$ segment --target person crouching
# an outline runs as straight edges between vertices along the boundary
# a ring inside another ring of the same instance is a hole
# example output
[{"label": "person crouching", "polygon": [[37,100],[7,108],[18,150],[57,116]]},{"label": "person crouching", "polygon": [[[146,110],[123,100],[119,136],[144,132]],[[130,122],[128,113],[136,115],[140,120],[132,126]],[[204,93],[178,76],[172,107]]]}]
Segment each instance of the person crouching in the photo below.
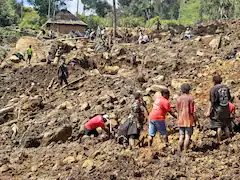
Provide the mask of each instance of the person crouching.
[{"label": "person crouching", "polygon": [[94,137],[97,137],[99,134],[97,130],[98,127],[102,128],[107,134],[110,134],[110,131],[107,127],[106,129],[105,123],[109,121],[110,119],[108,115],[99,115],[97,116],[96,116],[89,120],[86,124],[84,129],[85,133],[85,135],[92,136],[90,135],[94,135]]}]

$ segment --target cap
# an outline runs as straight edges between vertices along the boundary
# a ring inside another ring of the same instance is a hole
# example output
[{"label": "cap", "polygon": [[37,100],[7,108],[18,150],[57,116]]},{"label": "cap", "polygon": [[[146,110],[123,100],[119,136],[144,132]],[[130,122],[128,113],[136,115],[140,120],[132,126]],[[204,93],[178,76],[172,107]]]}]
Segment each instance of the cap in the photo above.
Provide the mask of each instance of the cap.
[{"label": "cap", "polygon": [[103,114],[103,118],[107,120],[108,122],[110,120],[109,116],[105,114],[104,116]]}]

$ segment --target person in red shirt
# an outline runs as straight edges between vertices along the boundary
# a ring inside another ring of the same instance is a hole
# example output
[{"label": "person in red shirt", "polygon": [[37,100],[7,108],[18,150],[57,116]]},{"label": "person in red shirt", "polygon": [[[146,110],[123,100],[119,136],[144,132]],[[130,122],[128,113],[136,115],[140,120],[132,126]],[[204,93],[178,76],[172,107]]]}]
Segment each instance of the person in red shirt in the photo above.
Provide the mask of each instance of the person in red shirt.
[{"label": "person in red shirt", "polygon": [[97,137],[99,134],[96,129],[99,127],[100,127],[106,132],[109,134],[111,132],[105,127],[105,123],[110,120],[109,116],[107,115],[99,115],[94,117],[86,123],[85,128],[85,135],[92,136],[90,135],[94,135],[94,137]]},{"label": "person in red shirt", "polygon": [[172,109],[171,108],[169,99],[170,95],[170,93],[168,89],[165,89],[161,91],[162,96],[157,97],[154,102],[152,110],[149,116],[149,130],[148,135],[149,133],[148,140],[148,146],[151,147],[153,139],[157,131],[163,136],[166,143],[168,143],[168,134],[166,128],[165,120],[166,118],[166,114],[169,112],[173,117],[177,118]]},{"label": "person in red shirt", "polygon": [[[181,87],[181,89],[182,95],[177,99],[176,106],[178,113],[178,119],[177,124],[179,128],[179,135],[180,133],[179,142],[179,150],[181,151],[184,149],[185,152],[188,148],[191,141],[191,137],[193,133],[193,126],[195,126],[198,121],[197,117],[196,119],[195,111],[196,113],[194,102],[194,97],[189,94],[191,89],[189,84],[183,84]],[[199,127],[199,122],[198,125]]]}]

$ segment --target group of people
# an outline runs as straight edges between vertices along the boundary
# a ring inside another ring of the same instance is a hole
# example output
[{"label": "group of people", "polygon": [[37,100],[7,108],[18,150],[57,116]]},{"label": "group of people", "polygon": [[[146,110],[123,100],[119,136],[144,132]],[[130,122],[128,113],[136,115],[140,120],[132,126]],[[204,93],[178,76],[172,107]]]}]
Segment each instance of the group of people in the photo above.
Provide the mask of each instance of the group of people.
[{"label": "group of people", "polygon": [[[176,113],[172,108],[169,100],[170,96],[170,93],[168,89],[162,90],[160,95],[155,98],[152,108],[148,118],[148,146],[151,147],[154,138],[157,132],[159,132],[168,146],[168,135],[166,121],[167,112],[177,119],[177,125],[179,128],[179,142],[178,146],[180,151],[187,151],[191,142],[192,142],[191,137],[195,127],[200,129],[200,124],[197,118],[194,97],[190,94],[191,88],[190,84],[182,84],[180,89],[181,91],[181,96],[176,101]],[[222,78],[219,74],[213,77],[214,87],[210,91],[210,101],[207,113],[205,115],[211,119],[211,128],[216,130],[218,144],[222,139],[222,130],[224,130],[226,137],[230,137],[230,132],[232,128],[232,121],[235,115],[235,107],[230,100],[232,100],[229,88],[225,85],[222,84]],[[132,105],[131,113],[124,123],[118,126],[116,137],[118,142],[123,144],[125,146],[129,145],[131,149],[135,147],[135,139],[138,139],[144,125],[145,113],[143,112],[148,110],[147,109],[140,92],[136,92],[134,95],[136,99]],[[98,115],[87,122],[85,126],[85,134],[90,136],[91,135],[98,136],[97,128],[100,127],[108,133],[115,131],[107,129],[105,123],[109,121],[110,119],[108,115]]]}]

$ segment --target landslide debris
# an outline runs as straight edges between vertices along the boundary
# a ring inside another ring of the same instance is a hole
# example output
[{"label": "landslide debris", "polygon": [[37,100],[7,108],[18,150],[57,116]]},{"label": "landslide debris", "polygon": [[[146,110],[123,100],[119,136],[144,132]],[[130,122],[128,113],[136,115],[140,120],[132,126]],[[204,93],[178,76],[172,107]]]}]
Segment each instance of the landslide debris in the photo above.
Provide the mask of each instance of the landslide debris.
[{"label": "landslide debris", "polygon": [[[105,65],[106,57],[105,52],[95,52],[95,46],[92,42],[77,40],[36,40],[44,47],[33,49],[38,53],[52,51],[56,53],[62,47],[62,54],[66,56],[67,62],[76,57],[77,63],[73,66],[69,66],[70,78],[69,77],[70,87],[58,88],[57,69],[57,64],[47,65],[38,58],[34,59],[32,66],[23,66],[24,62],[11,64],[6,57],[2,64],[0,74],[0,113],[0,141],[0,169],[1,179],[139,179],[238,179],[239,169],[240,148],[239,144],[240,134],[236,133],[231,139],[224,140],[220,146],[214,143],[215,132],[209,129],[209,120],[204,117],[207,107],[212,75],[216,73],[220,73],[236,98],[237,114],[239,113],[239,85],[240,73],[238,60],[223,61],[224,57],[231,52],[234,47],[240,45],[238,40],[240,23],[236,21],[232,22],[224,21],[216,23],[199,24],[194,30],[195,36],[190,40],[181,41],[182,36],[176,30],[176,36],[169,36],[168,31],[159,33],[153,32],[154,38],[149,44],[138,45],[133,42],[134,34],[128,39],[111,47],[110,54],[112,65]],[[141,135],[142,147],[131,151],[118,144],[113,139],[107,140],[103,133],[97,138],[86,137],[79,139],[84,124],[88,119],[97,114],[106,113],[113,119],[120,123],[124,121],[129,115],[134,91],[141,90],[149,108],[155,94],[165,87],[170,88],[172,106],[175,107],[175,100],[179,95],[179,86],[185,82],[190,83],[193,88],[192,92],[196,99],[198,114],[203,130],[195,130],[193,137],[195,144],[187,154],[177,152],[178,131],[176,127],[175,120],[169,117],[167,121],[170,146],[165,148],[158,136],[154,139],[153,147],[151,151],[146,148],[147,123]],[[137,57],[137,65],[132,65],[132,57],[135,53]]]}]

